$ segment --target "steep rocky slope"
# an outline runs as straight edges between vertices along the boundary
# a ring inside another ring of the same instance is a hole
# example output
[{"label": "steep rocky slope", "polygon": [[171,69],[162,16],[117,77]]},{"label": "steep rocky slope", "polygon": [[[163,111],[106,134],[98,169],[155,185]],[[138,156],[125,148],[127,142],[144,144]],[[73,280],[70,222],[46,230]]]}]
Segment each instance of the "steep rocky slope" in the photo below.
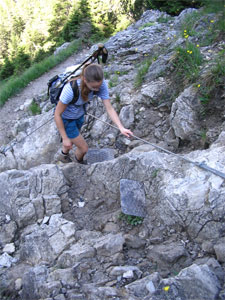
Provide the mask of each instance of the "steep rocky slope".
[{"label": "steep rocky slope", "polygon": [[[102,122],[109,121],[101,103],[97,99],[89,107],[88,112],[99,119],[87,115],[83,133],[90,146],[88,166],[72,163],[64,165],[53,162],[55,154],[60,147],[60,139],[52,119],[53,109],[43,92],[32,99],[41,105],[42,114],[30,117],[26,104],[21,106],[18,117],[7,133],[9,137],[2,135],[2,144],[0,183],[0,251],[0,289],[1,299],[90,300],[163,300],[209,300],[224,299],[224,268],[225,258],[224,215],[225,186],[224,182],[225,164],[224,91],[220,86],[214,100],[207,107],[202,105],[198,86],[203,84],[223,47],[223,42],[219,39],[212,45],[199,47],[203,60],[197,80],[179,82],[175,61],[178,47],[185,47],[187,41],[181,29],[186,17],[196,11],[186,10],[180,16],[172,18],[158,11],[147,11],[138,22],[108,40],[106,44],[110,54],[108,64],[103,68],[109,85],[112,101],[124,125],[131,128],[142,140],[128,139],[119,135],[117,130]],[[190,42],[197,45],[206,33],[209,20],[216,20],[216,14],[199,18],[195,25],[196,35],[188,37]],[[222,177],[195,166],[192,162],[205,162],[209,167],[221,172]],[[144,63],[148,63],[150,58],[152,62],[137,86],[137,80]],[[121,214],[121,210],[137,216],[136,218]],[[161,152],[155,145],[166,150]]]}]

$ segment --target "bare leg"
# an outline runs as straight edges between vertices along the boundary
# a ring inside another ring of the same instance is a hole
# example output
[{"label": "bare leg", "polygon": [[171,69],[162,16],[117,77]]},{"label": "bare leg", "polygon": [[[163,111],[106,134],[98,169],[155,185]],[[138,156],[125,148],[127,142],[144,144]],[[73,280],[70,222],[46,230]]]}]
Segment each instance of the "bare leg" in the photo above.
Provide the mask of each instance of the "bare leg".
[{"label": "bare leg", "polygon": [[76,155],[77,160],[81,161],[86,153],[87,153],[88,149],[88,146],[86,142],[80,133],[79,136],[73,139],[71,139],[71,142],[77,147],[75,153],[75,157]]},{"label": "bare leg", "polygon": [[73,146],[67,147],[63,145],[62,148],[62,150],[64,154],[68,154],[70,150],[72,147]]}]

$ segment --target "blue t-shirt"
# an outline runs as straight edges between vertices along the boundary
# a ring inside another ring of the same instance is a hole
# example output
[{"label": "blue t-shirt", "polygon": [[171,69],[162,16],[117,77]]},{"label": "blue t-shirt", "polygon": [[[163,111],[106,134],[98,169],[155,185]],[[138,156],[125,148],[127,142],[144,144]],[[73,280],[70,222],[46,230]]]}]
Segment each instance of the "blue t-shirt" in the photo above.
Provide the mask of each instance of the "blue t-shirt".
[{"label": "blue t-shirt", "polygon": [[[85,113],[84,108],[84,104],[88,102],[86,100],[86,102],[82,99],[81,94],[80,83],[81,85],[81,79],[78,79],[77,82],[79,90],[79,97],[76,103],[74,104],[68,105],[63,113],[62,112],[62,117],[65,119],[79,119]],[[64,87],[61,93],[60,97],[60,101],[64,104],[68,104],[73,100],[74,94],[69,81]],[[105,100],[109,99],[109,95],[108,88],[107,84],[105,80],[103,80],[102,84],[99,89],[95,94],[103,100]],[[88,101],[91,101],[93,98],[93,91],[91,91],[88,96]]]}]

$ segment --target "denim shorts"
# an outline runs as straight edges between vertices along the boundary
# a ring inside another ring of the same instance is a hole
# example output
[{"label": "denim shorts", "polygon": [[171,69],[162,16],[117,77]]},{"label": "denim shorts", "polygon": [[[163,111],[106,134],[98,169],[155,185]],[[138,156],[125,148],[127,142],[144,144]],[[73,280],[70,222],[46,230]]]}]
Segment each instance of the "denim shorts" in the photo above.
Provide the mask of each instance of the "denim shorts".
[{"label": "denim shorts", "polygon": [[81,128],[84,122],[84,115],[77,119],[66,119],[62,118],[65,130],[68,137],[68,138],[72,139],[78,137],[79,135],[79,131]]}]

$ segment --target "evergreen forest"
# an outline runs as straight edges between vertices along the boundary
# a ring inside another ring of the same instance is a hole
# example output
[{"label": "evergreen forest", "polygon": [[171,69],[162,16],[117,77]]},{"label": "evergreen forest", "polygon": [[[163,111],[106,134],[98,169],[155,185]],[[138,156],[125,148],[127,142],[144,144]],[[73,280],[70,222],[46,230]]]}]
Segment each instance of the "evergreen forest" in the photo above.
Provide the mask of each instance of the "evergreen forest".
[{"label": "evergreen forest", "polygon": [[94,0],[22,0],[1,0],[0,5],[0,80],[2,81],[13,76],[17,76],[34,64],[41,61],[52,54],[56,48],[66,42],[70,42],[75,40],[79,40],[80,44],[89,46],[95,42],[102,41],[119,31],[124,29],[133,21],[138,19],[145,10],[150,9],[158,9],[166,12],[172,15],[178,15],[184,8],[191,7],[199,8],[208,0],[175,0],[171,1],[163,0]]}]

